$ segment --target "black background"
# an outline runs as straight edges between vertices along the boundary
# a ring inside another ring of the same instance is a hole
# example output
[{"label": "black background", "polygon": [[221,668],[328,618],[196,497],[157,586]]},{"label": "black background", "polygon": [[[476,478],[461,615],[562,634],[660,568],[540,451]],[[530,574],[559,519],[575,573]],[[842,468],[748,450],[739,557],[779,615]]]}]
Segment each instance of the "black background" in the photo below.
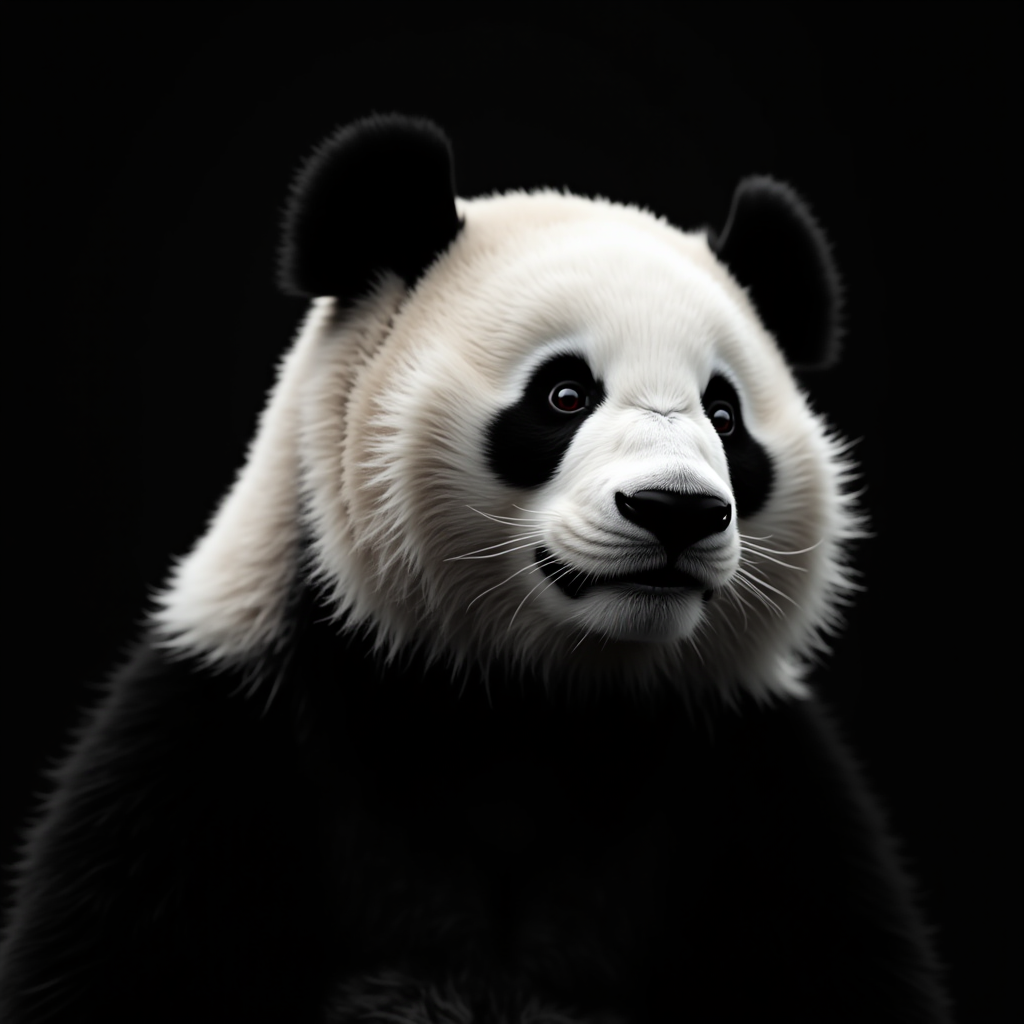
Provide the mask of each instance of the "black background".
[{"label": "black background", "polygon": [[80,706],[125,647],[173,554],[186,551],[239,464],[279,354],[291,338],[303,304],[276,294],[272,281],[279,210],[295,165],[333,125],[378,109],[433,116],[454,140],[460,194],[545,184],[647,205],[684,227],[722,223],[735,181],[753,171],[786,178],[806,196],[831,236],[848,289],[847,345],[840,369],[805,381],[817,405],[858,445],[876,537],[857,552],[868,588],[822,677],[821,691],[837,709],[917,873],[962,1022],[1020,1019],[1021,425],[1021,8],[1018,4],[564,4],[560,5],[36,3],[3,5],[6,95],[4,192],[7,448],[8,641],[15,669],[4,682],[4,863],[47,761],[57,755]]}]

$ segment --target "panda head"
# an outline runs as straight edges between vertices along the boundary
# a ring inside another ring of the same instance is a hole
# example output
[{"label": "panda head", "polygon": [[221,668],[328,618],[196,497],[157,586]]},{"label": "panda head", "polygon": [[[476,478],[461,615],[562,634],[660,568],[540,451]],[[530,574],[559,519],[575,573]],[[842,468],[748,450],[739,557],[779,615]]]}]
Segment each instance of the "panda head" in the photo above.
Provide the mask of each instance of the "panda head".
[{"label": "panda head", "polygon": [[484,675],[493,667],[538,674],[553,684],[675,685],[724,693],[800,694],[805,663],[833,627],[849,583],[843,548],[860,527],[847,487],[852,471],[844,446],[809,407],[790,368],[830,363],[836,352],[838,285],[825,240],[802,202],[790,189],[769,179],[746,179],[721,234],[684,233],[641,209],[547,191],[462,200],[454,195],[449,143],[431,123],[394,116],[371,118],[341,130],[321,147],[298,176],[286,218],[280,280],[286,290],[314,298],[305,325],[283,362],[244,468],[194,551],[178,564],[154,620],[164,645],[222,664],[256,658],[288,635],[289,600],[300,577],[322,589],[341,630],[369,626],[387,655],[415,649]]}]

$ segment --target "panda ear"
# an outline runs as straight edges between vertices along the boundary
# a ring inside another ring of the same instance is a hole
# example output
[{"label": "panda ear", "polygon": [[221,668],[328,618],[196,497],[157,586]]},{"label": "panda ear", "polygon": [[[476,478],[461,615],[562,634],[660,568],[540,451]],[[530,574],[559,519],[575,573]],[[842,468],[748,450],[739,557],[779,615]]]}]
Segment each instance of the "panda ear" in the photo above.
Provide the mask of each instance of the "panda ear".
[{"label": "panda ear", "polygon": [[354,299],[366,293],[382,271],[394,271],[411,286],[438,254],[444,251],[462,226],[455,207],[455,187],[450,144],[442,131],[430,121],[393,114],[375,115],[342,127],[320,144],[295,178],[285,213],[277,283],[286,294]]},{"label": "panda ear", "polygon": [[748,292],[765,326],[771,331],[792,366],[805,369],[826,368],[838,359],[840,335],[841,283],[826,237],[804,201],[790,186],[768,177],[748,177],[738,184],[725,227],[717,237],[709,236],[709,245]]}]

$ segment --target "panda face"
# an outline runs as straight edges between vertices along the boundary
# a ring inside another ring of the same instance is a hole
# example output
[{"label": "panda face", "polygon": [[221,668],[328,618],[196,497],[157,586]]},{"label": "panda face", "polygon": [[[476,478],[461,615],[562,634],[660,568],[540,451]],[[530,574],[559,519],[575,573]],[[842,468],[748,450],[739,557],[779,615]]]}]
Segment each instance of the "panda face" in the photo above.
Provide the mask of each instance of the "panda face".
[{"label": "panda face", "polygon": [[780,607],[801,600],[799,591],[823,539],[822,522],[778,515],[830,492],[825,450],[810,451],[824,436],[744,295],[715,261],[701,237],[684,235],[634,210],[546,195],[466,202],[464,233],[398,309],[389,337],[353,385],[361,403],[347,433],[345,482],[353,491],[352,519],[358,555],[369,556],[355,576],[374,578],[358,616],[371,623],[393,623],[396,646],[429,634],[443,653],[469,664],[524,661],[554,676],[649,675],[654,666],[700,678],[702,657],[737,677],[779,679],[774,642],[795,628]]},{"label": "panda face", "polygon": [[[712,253],[703,234],[683,234],[641,210],[564,195],[537,192],[458,202],[464,229],[412,288],[390,274],[353,308],[318,299],[283,371],[246,469],[203,542],[181,567],[161,616],[167,634],[218,659],[272,640],[280,624],[295,560],[297,501],[320,581],[342,624],[369,626],[392,653],[416,647],[472,672],[527,669],[551,680],[656,684],[659,679],[729,694],[739,685],[760,694],[802,692],[801,661],[831,624],[845,580],[841,552],[857,525],[843,486],[849,471],[840,447],[809,407],[747,296]],[[247,583],[261,617],[240,620],[238,560],[252,564]],[[232,588],[217,577],[219,565],[233,565]]]},{"label": "panda face", "polygon": [[[577,242],[553,258],[576,263],[586,255],[590,280],[583,289],[576,280],[545,298],[545,304],[568,320],[559,338],[537,338],[523,346],[530,354],[506,376],[517,382],[516,400],[492,417],[486,428],[487,468],[543,525],[535,542],[517,553],[525,568],[514,580],[524,611],[534,603],[539,619],[562,621],[577,632],[576,645],[589,633],[607,641],[673,642],[691,637],[703,618],[703,605],[728,582],[738,563],[739,547],[728,461],[721,434],[701,401],[712,380],[722,379],[714,367],[715,343],[706,300],[698,306],[686,299],[707,282],[693,281],[686,262],[669,250],[656,252],[643,237],[620,230]],[[719,417],[727,417],[732,436],[740,424],[737,397],[730,387],[731,406],[723,395],[714,399]],[[557,266],[541,266],[540,273],[558,282]]]}]

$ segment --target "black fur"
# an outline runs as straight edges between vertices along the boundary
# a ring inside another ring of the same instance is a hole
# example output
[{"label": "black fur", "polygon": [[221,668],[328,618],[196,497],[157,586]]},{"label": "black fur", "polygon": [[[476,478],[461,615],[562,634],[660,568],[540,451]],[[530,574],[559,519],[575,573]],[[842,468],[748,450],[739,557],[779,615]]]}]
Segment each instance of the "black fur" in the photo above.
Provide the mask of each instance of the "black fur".
[{"label": "black fur", "polygon": [[[600,404],[604,396],[603,384],[594,378],[586,361],[577,356],[565,355],[553,358],[535,371],[520,400],[497,415],[489,428],[487,440],[487,454],[490,467],[497,476],[512,486],[528,488],[541,485],[553,476],[577,429],[589,413]],[[550,405],[549,394],[559,383],[577,381],[587,396],[587,404],[580,412],[570,415],[556,411]]]},{"label": "black fur", "polygon": [[[490,666],[489,679],[459,677],[410,655],[383,666],[373,655],[371,638],[339,629],[298,568],[291,636],[220,674],[190,660],[170,661],[144,641],[84,728],[28,841],[0,954],[0,1019],[7,1024],[181,1024],[333,1024],[372,1019],[366,1000],[435,1010],[434,989],[456,992],[478,1024],[495,1024],[499,1011],[523,1018],[531,999],[586,1020],[632,1024],[723,1024],[774,1019],[793,1024],[942,1024],[948,1017],[929,947],[879,814],[822,709],[814,701],[719,708],[708,694],[698,720],[670,686],[647,695],[611,688],[589,698]],[[445,138],[429,124],[382,117],[339,132],[302,173],[288,217],[282,274],[286,288],[354,298],[386,267],[412,281],[457,232]],[[494,471],[524,487],[551,474],[575,427],[549,427],[540,405],[562,374],[585,385],[595,406],[604,392],[580,360],[539,370],[512,425],[498,417],[490,439]],[[770,228],[781,216],[754,203],[734,218],[733,254],[757,254],[757,240],[744,239],[752,210]],[[782,237],[800,236],[801,208],[783,202]],[[509,442],[515,430],[528,438],[521,463]],[[818,250],[797,240],[805,262]]]},{"label": "black fur", "polygon": [[293,184],[285,218],[278,281],[285,293],[310,297],[330,295],[348,301],[364,294],[383,271],[392,270],[411,285],[456,236],[461,226],[454,203],[455,187],[450,145],[442,131],[432,122],[396,115],[370,117],[341,128],[318,147]]},{"label": "black fur", "polygon": [[[547,694],[534,679],[470,679],[464,689],[444,670],[415,661],[384,668],[358,636],[340,637],[310,599],[289,659],[274,655],[246,670],[214,675],[192,663],[169,663],[145,645],[118,678],[62,774],[58,791],[31,841],[3,954],[0,1014],[10,1024],[37,1022],[334,1022],[365,1020],[346,999],[379,973],[398,972],[394,990],[454,986],[468,1006],[506,1008],[513,1020],[531,998],[586,1019],[611,1011],[630,1024],[783,1020],[790,1024],[946,1021],[927,946],[877,810],[821,707],[812,702],[708,710],[708,720],[694,720],[679,696],[606,693],[592,700]],[[481,1008],[476,1024],[499,1019]]]},{"label": "black fur", "polygon": [[748,290],[763,322],[775,337],[791,365],[799,369],[818,369],[832,365],[838,359],[840,338],[841,284],[826,237],[803,200],[788,185],[767,177],[747,177],[737,187],[727,221],[720,234],[709,233],[710,246]]},{"label": "black fur", "polygon": [[[595,379],[586,362],[578,356],[558,356],[542,366],[533,375],[520,400],[497,415],[489,428],[487,440],[488,462],[493,472],[508,484],[525,488],[539,486],[552,477],[582,420],[604,399],[603,384]],[[764,448],[745,429],[739,396],[727,378],[715,375],[701,398],[706,411],[713,401],[727,400],[737,416],[733,434],[722,438],[730,468],[730,475],[739,515],[750,516],[760,510],[770,494],[775,472]],[[570,417],[550,408],[548,397],[554,385],[569,380],[580,382],[589,397],[585,410]]]},{"label": "black fur", "polygon": [[721,438],[729,465],[730,480],[735,498],[737,515],[743,517],[752,516],[762,508],[770,495],[774,479],[774,468],[767,452],[746,429],[743,418],[743,412],[739,396],[727,378],[716,374],[711,379],[701,399],[706,413],[716,401],[727,401],[733,410],[735,423],[732,433]]}]

